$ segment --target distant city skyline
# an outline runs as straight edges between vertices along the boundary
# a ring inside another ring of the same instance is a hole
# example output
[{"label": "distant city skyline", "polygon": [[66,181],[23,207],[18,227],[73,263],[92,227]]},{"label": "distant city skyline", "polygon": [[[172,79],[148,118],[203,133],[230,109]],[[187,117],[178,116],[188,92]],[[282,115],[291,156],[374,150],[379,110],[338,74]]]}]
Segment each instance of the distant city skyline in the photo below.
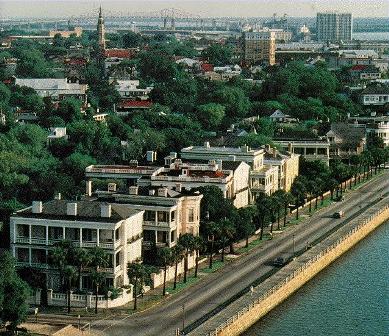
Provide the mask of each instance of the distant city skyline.
[{"label": "distant city skyline", "polygon": [[389,1],[385,0],[329,0],[325,1],[313,0],[290,1],[280,0],[201,0],[197,1],[191,0],[173,0],[169,1],[161,0],[136,0],[118,1],[102,0],[98,1],[92,0],[79,1],[75,0],[60,1],[54,0],[0,0],[0,17],[65,17],[90,14],[101,5],[106,12],[112,11],[126,13],[147,12],[158,11],[167,8],[175,8],[204,17],[268,17],[276,13],[280,16],[284,14],[295,17],[315,17],[317,12],[328,11],[349,12],[355,17],[387,17],[389,10]]}]

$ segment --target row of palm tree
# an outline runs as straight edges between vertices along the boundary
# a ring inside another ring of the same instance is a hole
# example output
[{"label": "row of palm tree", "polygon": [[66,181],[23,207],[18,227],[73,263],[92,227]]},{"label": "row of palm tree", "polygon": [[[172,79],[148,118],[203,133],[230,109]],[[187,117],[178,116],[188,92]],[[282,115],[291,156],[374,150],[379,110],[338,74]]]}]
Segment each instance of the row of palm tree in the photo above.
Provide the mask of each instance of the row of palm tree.
[{"label": "row of palm tree", "polygon": [[[166,296],[167,271],[168,267],[174,265],[175,269],[173,289],[177,289],[178,270],[178,266],[180,262],[184,261],[183,283],[186,283],[188,279],[189,263],[189,256],[193,253],[195,253],[195,264],[194,277],[198,277],[198,267],[200,252],[205,247],[204,240],[199,236],[195,236],[189,233],[187,233],[180,236],[175,246],[171,248],[167,247],[159,248],[157,251],[157,262],[159,266],[162,266],[164,274],[162,295]],[[141,292],[147,277],[149,277],[146,266],[140,263],[129,263],[127,271],[130,283],[133,285],[134,305],[134,310],[137,310],[137,300],[139,292]]]},{"label": "row of palm tree", "polygon": [[57,269],[59,273],[60,283],[62,290],[67,291],[67,309],[69,314],[71,310],[70,294],[71,290],[74,286],[74,283],[77,279],[77,286],[80,291],[81,289],[81,276],[85,273],[89,275],[94,286],[95,292],[95,313],[97,313],[98,294],[101,287],[105,282],[106,278],[106,273],[101,270],[101,268],[107,267],[109,263],[109,256],[106,251],[99,247],[95,247],[87,249],[76,247],[69,241],[63,241],[56,243],[49,253],[49,263]]}]

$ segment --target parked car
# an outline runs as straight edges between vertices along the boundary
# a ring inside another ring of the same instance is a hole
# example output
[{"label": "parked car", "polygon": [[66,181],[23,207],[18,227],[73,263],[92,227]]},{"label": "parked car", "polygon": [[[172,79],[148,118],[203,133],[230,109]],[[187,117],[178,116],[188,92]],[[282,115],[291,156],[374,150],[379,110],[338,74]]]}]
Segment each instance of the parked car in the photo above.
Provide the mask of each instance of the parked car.
[{"label": "parked car", "polygon": [[333,214],[333,218],[337,218],[338,219],[343,217],[344,215],[344,211],[340,210],[342,211],[338,211]]}]

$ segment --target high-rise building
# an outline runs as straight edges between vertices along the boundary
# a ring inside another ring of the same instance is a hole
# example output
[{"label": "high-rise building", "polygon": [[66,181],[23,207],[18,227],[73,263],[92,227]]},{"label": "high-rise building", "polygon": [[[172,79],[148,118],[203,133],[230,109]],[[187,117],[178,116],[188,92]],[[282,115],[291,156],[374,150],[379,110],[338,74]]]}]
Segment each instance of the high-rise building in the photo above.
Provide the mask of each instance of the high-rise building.
[{"label": "high-rise building", "polygon": [[352,39],[352,13],[340,13],[330,12],[328,13],[317,13],[317,40],[321,42],[328,42],[351,41]]},{"label": "high-rise building", "polygon": [[251,65],[259,63],[262,63],[270,65],[275,65],[275,32],[268,30],[261,30],[263,31],[248,32],[244,32],[243,39],[243,47],[244,61],[246,65]]},{"label": "high-rise building", "polygon": [[98,41],[99,51],[102,55],[106,47],[105,34],[105,30],[104,19],[102,15],[102,9],[100,5],[98,22],[97,26],[98,36]]}]

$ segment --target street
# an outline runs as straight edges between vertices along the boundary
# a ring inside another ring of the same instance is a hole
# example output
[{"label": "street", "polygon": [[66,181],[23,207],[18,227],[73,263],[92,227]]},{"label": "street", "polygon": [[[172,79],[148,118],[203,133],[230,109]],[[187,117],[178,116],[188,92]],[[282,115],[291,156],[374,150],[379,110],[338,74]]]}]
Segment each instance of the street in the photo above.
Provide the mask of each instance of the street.
[{"label": "street", "polygon": [[[259,248],[255,249],[249,254],[236,259],[217,272],[208,276],[198,283],[168,300],[144,312],[124,317],[119,320],[111,319],[96,321],[92,324],[92,328],[101,335],[175,335],[175,331],[184,326],[186,332],[192,329],[198,321],[213,310],[227,301],[236,294],[244,290],[248,290],[253,283],[259,278],[274,270],[274,266],[270,266],[268,262],[281,254],[296,252],[304,249],[307,245],[322,237],[342,223],[350,220],[379,199],[382,194],[388,192],[389,173],[387,171],[370,183],[351,193],[346,193],[344,201],[335,203],[316,213],[299,224],[289,228],[275,239],[264,242]],[[346,215],[341,219],[332,218],[333,213],[342,210]]]}]

